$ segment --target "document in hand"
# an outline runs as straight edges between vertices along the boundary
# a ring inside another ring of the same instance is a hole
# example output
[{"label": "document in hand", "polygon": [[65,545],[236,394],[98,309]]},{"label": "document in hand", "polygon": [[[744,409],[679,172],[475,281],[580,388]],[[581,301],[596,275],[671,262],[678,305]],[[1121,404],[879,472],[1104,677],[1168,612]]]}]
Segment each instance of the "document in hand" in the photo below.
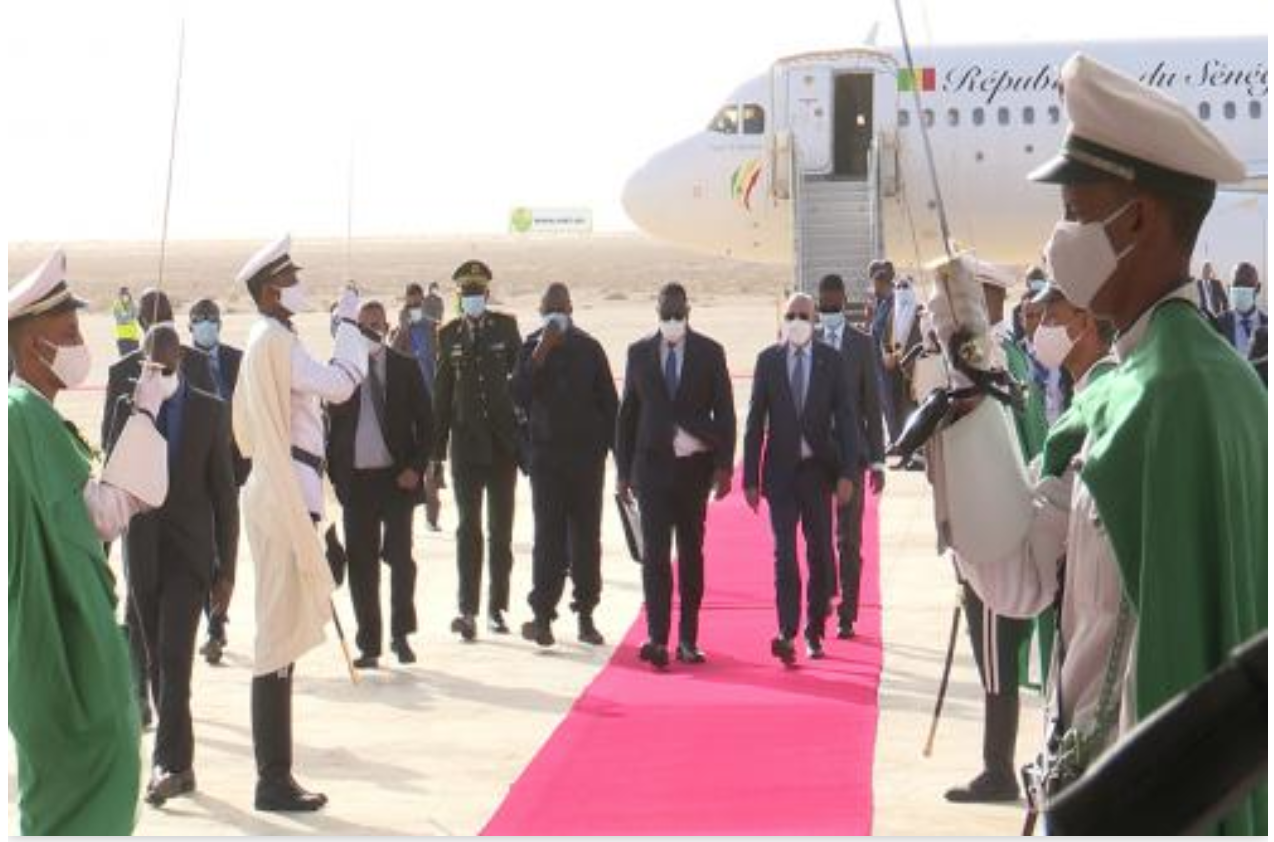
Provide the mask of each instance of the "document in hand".
[{"label": "document in hand", "polygon": [[641,528],[640,509],[634,496],[627,501],[619,494],[615,494],[616,505],[619,511],[630,556],[636,563],[642,563],[644,546]]}]

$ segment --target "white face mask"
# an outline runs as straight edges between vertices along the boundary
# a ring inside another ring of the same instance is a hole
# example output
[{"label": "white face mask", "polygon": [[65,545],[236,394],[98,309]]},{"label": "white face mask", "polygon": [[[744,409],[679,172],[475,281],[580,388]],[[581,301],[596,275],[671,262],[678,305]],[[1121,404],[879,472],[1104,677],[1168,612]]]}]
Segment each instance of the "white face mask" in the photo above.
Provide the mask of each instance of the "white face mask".
[{"label": "white face mask", "polygon": [[675,344],[681,341],[685,334],[687,323],[685,319],[670,319],[661,321],[659,325],[659,329],[662,336],[665,341],[671,344]]},{"label": "white face mask", "polygon": [[813,331],[813,325],[810,321],[797,319],[785,322],[784,330],[787,341],[791,344],[798,347],[803,347],[809,343],[812,337]]},{"label": "white face mask", "polygon": [[409,319],[411,323],[418,323],[422,321],[424,317],[424,312],[422,307],[413,307],[408,310]]},{"label": "white face mask", "polygon": [[1071,338],[1065,325],[1048,325],[1040,323],[1032,337],[1034,355],[1041,364],[1050,369],[1060,369],[1073,349],[1077,340]]},{"label": "white face mask", "polygon": [[82,384],[87,378],[91,369],[91,357],[88,347],[83,344],[60,346],[42,339],[45,344],[54,349],[54,356],[51,362],[44,362],[65,388],[74,388]]},{"label": "white face mask", "polygon": [[298,278],[297,282],[290,286],[281,288],[280,299],[281,305],[291,313],[296,314],[302,313],[308,310],[308,301],[305,295],[302,283]]},{"label": "white face mask", "polygon": [[820,312],[819,317],[820,323],[826,331],[837,332],[844,326],[845,320],[845,316],[843,312],[839,311],[833,312]]},{"label": "white face mask", "polygon": [[548,329],[550,325],[556,325],[557,330],[564,333],[568,328],[571,320],[567,314],[559,312],[543,314],[542,323],[544,328]]},{"label": "white face mask", "polygon": [[1256,293],[1255,288],[1235,286],[1231,288],[1230,294],[1231,302],[1235,310],[1245,314],[1250,312],[1256,305]]},{"label": "white face mask", "polygon": [[164,400],[170,399],[177,391],[180,385],[180,380],[177,371],[167,375],[161,375],[160,380],[162,388],[162,395]]},{"label": "white face mask", "polygon": [[466,295],[461,297],[461,309],[464,314],[470,318],[476,319],[482,316],[485,311],[486,305],[486,299],[485,295]]},{"label": "white face mask", "polygon": [[1044,250],[1054,279],[1067,299],[1077,307],[1089,310],[1093,300],[1115,270],[1120,260],[1136,246],[1133,242],[1121,252],[1116,254],[1104,227],[1121,215],[1134,203],[1130,200],[1103,220],[1084,223],[1063,220],[1058,222]]}]

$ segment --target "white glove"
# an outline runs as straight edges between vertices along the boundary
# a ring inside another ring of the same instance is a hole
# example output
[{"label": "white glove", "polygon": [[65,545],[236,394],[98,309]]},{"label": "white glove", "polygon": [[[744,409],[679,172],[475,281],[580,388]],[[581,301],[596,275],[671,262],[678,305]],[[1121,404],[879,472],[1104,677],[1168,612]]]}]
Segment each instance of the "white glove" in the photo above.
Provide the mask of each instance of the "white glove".
[{"label": "white glove", "polygon": [[134,395],[134,406],[138,409],[146,412],[155,417],[161,405],[166,398],[164,381],[159,368],[151,364],[143,363],[141,372]]},{"label": "white glove", "polygon": [[338,302],[335,315],[341,320],[356,321],[357,319],[360,305],[360,299],[358,293],[347,286]]}]

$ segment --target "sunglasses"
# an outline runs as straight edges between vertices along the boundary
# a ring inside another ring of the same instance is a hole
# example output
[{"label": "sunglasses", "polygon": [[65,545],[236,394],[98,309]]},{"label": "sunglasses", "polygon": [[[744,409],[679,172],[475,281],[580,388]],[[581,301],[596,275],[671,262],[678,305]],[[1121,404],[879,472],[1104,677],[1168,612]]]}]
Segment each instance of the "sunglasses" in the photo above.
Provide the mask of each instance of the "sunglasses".
[{"label": "sunglasses", "polygon": [[790,322],[795,320],[799,320],[808,322],[812,320],[812,318],[809,314],[803,313],[788,313],[783,317],[786,321]]}]

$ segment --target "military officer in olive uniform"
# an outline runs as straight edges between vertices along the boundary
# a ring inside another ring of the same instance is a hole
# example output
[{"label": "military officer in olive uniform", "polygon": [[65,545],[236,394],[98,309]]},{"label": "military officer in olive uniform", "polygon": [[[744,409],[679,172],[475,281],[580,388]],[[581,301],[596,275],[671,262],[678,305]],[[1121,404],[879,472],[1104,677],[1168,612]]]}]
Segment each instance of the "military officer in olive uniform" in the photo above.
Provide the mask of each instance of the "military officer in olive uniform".
[{"label": "military officer in olive uniform", "polygon": [[449,442],[454,495],[459,517],[457,532],[457,564],[459,576],[459,614],[450,627],[466,641],[474,640],[482,577],[483,544],[482,516],[484,491],[487,499],[487,554],[489,558],[488,620],[491,632],[508,634],[504,614],[508,609],[512,558],[511,541],[517,468],[516,424],[509,382],[522,341],[515,317],[487,310],[488,287],[493,275],[482,261],[470,260],[461,265],[452,276],[459,287],[462,314],[441,328],[438,341],[438,361],[434,393],[434,416],[436,420],[435,461],[445,461]]}]

